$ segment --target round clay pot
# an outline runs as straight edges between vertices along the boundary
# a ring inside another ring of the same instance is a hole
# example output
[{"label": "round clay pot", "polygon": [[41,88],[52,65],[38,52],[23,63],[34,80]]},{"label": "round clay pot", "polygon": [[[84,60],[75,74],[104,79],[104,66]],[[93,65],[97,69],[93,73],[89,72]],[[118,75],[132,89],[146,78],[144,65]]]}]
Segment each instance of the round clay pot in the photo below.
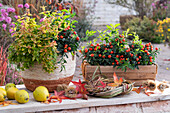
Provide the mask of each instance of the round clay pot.
[{"label": "round clay pot", "polygon": [[[49,91],[50,92],[54,92],[52,91],[56,90],[57,85],[61,84],[65,84],[68,85],[73,78],[74,72],[75,72],[76,64],[76,57],[71,55],[71,53],[68,53],[68,58],[65,57],[65,60],[68,62],[64,64],[65,66],[65,70],[64,70],[61,72],[60,73],[61,67],[60,69],[61,65],[60,64],[56,64],[58,68],[55,69],[53,73],[50,73],[50,74],[44,71],[41,64],[36,64],[32,67],[21,72],[21,75],[23,79],[23,81],[27,89],[31,91],[34,91],[36,87],[41,86],[46,86]],[[59,61],[60,59],[61,58],[56,59]]]}]

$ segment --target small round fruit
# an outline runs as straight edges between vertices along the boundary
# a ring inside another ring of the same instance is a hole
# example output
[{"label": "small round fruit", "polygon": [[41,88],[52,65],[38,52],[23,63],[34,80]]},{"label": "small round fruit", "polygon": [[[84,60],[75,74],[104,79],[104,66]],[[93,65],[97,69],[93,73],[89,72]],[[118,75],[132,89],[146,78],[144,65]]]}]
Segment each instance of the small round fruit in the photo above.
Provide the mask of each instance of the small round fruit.
[{"label": "small round fruit", "polygon": [[67,49],[64,49],[65,54],[67,51]]},{"label": "small round fruit", "polygon": [[87,47],[84,51],[85,51],[86,54],[88,51]]},{"label": "small round fruit", "polygon": [[46,101],[47,100],[49,96],[49,92],[47,88],[43,86],[40,86],[36,88],[33,93],[34,99],[38,101]]},{"label": "small round fruit", "polygon": [[68,47],[68,50],[71,50],[71,47]]},{"label": "small round fruit", "polygon": [[23,90],[20,90],[16,92],[15,95],[15,100],[19,103],[27,103],[29,100],[29,95],[27,91]]},{"label": "small round fruit", "polygon": [[91,54],[91,57],[94,57],[94,54]]},{"label": "small round fruit", "polygon": [[12,83],[7,83],[5,86],[5,88],[6,92],[9,88],[14,87],[16,88],[16,85]]},{"label": "small round fruit", "polygon": [[76,37],[76,40],[79,41],[80,40],[79,37]]},{"label": "small round fruit", "polygon": [[0,93],[2,93],[5,97],[7,95],[6,90],[4,88],[0,87]]},{"label": "small round fruit", "polygon": [[15,99],[15,93],[19,90],[17,88],[13,87],[12,87],[8,89],[7,92],[7,98],[13,100]]}]

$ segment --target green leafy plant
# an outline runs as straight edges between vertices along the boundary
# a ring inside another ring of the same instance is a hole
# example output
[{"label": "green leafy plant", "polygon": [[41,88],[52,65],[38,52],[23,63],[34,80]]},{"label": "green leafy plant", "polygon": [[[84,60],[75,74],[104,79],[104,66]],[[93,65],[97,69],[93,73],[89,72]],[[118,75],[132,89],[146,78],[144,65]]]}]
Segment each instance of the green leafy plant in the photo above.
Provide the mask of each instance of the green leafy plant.
[{"label": "green leafy plant", "polygon": [[[83,57],[83,61],[86,60],[89,64],[94,65],[104,65],[104,66],[108,65],[119,68],[126,71],[127,67],[133,69],[138,68],[139,65],[150,65],[154,63],[155,62],[155,58],[158,52],[158,48],[155,48],[155,50],[153,50],[153,47],[150,42],[145,45],[143,45],[142,42],[136,34],[128,34],[128,31],[130,30],[125,31],[124,30],[122,34],[119,33],[119,29],[117,29],[117,26],[119,26],[119,24],[114,25],[116,26],[110,25],[109,27],[107,24],[107,29],[103,31],[99,31],[99,35],[96,40],[95,38],[93,41],[93,44],[92,42],[88,43],[88,44],[87,48],[83,47],[81,52]],[[135,37],[133,41],[128,43],[126,39],[128,35],[131,35]],[[98,43],[95,42],[99,39],[101,41]]]},{"label": "green leafy plant", "polygon": [[145,41],[149,41],[155,43],[161,43],[162,41],[162,39],[156,31],[157,29],[157,24],[154,20],[150,19],[149,18],[145,16],[143,19],[139,18],[140,17],[135,17],[131,20],[126,22],[125,25],[125,29],[128,29],[129,27],[130,31],[128,32],[132,33],[135,32],[139,35],[140,39],[143,39]]},{"label": "green leafy plant", "polygon": [[[62,13],[56,12],[58,11],[54,12],[46,11],[44,6],[42,7],[43,11],[42,13],[41,11],[40,16],[36,15],[37,18],[31,16],[33,15],[29,13],[29,9],[27,9],[26,13],[20,17],[18,19],[16,23],[15,22],[16,27],[14,29],[13,36],[16,37],[15,41],[12,43],[9,49],[9,59],[10,63],[18,65],[17,66],[17,67],[23,70],[28,68],[36,63],[42,64],[43,68],[46,72],[53,72],[53,70],[57,68],[56,65],[58,56],[62,59],[57,63],[61,63],[62,67],[61,69],[63,69],[66,62],[63,57],[68,55],[66,53],[70,52],[72,53],[77,50],[79,41],[80,40],[76,33],[73,29],[74,25],[73,25],[75,21],[71,21],[71,19],[70,18],[74,16],[74,14],[64,15],[65,13],[69,13],[69,11],[67,10],[62,10]],[[42,17],[41,19],[39,18]]]}]

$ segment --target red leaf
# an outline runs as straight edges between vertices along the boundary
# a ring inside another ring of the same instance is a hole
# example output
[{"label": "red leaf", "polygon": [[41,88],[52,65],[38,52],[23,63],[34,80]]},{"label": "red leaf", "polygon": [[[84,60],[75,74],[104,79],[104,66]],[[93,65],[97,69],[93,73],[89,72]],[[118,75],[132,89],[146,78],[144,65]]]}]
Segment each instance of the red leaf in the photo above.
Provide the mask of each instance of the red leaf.
[{"label": "red leaf", "polygon": [[100,80],[99,80],[102,85],[100,86],[96,86],[99,87],[105,88],[106,87],[106,83],[104,83]]},{"label": "red leaf", "polygon": [[113,79],[114,77],[114,82],[117,83],[118,83],[118,79],[114,71]]},{"label": "red leaf", "polygon": [[152,95],[150,94],[156,94],[153,92],[143,92],[148,96]]},{"label": "red leaf", "polygon": [[83,94],[87,94],[86,88],[84,87],[85,83],[83,84],[82,84],[80,79],[79,78],[79,82],[71,81],[76,87],[76,89],[79,93]]}]

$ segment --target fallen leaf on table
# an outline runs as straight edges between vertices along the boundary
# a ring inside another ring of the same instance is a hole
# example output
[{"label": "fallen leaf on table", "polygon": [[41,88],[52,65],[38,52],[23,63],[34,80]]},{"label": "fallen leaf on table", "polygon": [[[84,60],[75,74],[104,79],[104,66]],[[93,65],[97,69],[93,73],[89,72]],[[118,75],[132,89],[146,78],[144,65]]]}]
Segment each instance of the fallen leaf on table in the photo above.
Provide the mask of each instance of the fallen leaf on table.
[{"label": "fallen leaf on table", "polygon": [[138,88],[133,88],[132,92],[133,91],[134,91],[139,94],[140,93],[142,89],[145,89],[141,87],[143,86],[142,85]]},{"label": "fallen leaf on table", "polygon": [[84,88],[85,84],[84,82],[83,84],[79,78],[79,82],[71,81],[76,87],[77,92],[82,96],[80,97],[87,100],[88,98],[87,99],[88,96],[87,95],[88,91],[87,93],[85,86]]},{"label": "fallen leaf on table", "polygon": [[0,105],[3,105],[0,107],[4,107],[7,106],[11,104],[12,105],[18,105],[18,103],[14,103],[11,101],[3,101],[5,102],[0,102]]},{"label": "fallen leaf on table", "polygon": [[146,95],[149,96],[152,94],[156,94],[153,92],[145,92]]}]

